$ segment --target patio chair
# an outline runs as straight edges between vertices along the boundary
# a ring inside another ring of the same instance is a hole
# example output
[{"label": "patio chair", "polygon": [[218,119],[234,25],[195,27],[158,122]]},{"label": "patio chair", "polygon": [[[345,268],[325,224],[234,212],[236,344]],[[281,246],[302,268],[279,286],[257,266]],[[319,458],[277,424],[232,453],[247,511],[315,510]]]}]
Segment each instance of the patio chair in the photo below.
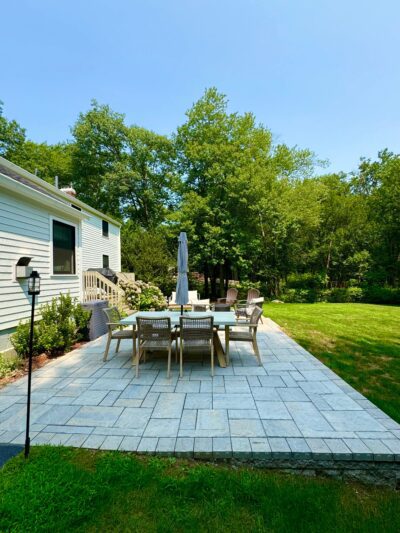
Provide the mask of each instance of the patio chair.
[{"label": "patio chair", "polygon": [[[255,306],[262,307],[262,303],[264,302],[264,298],[260,296],[260,290],[252,288],[254,289],[249,289],[246,300],[239,300],[235,307],[235,311],[237,318],[249,318],[254,310]],[[262,323],[262,317],[261,320]]]},{"label": "patio chair", "polygon": [[131,339],[133,342],[133,363],[135,362],[136,354],[136,331],[133,329],[124,329],[123,325],[120,324],[121,316],[117,308],[118,307],[111,307],[102,309],[106,316],[107,320],[108,331],[108,335],[105,352],[104,351],[103,361],[106,361],[108,356],[110,345],[112,340],[117,340],[117,344],[115,352],[118,353],[120,345],[121,340],[126,339]]},{"label": "patio chair", "polygon": [[235,288],[229,288],[228,290],[225,298],[218,298],[217,301],[219,303],[226,303],[232,305],[236,304],[238,294],[238,290]]},{"label": "patio chair", "polygon": [[217,303],[213,305],[213,311],[218,312],[229,312],[231,308],[231,304],[229,303],[221,303],[217,302]]},{"label": "patio chair", "polygon": [[253,346],[254,351],[258,361],[259,365],[262,366],[259,350],[257,342],[257,331],[258,323],[261,317],[263,312],[261,308],[256,305],[253,311],[248,322],[238,325],[248,327],[248,331],[229,331],[229,340],[239,342],[251,342]]},{"label": "patio chair", "polygon": [[136,372],[136,378],[139,374],[139,365],[142,354],[145,360],[146,356],[146,351],[151,350],[167,351],[168,355],[167,375],[168,379],[170,377],[171,363],[172,338],[171,323],[171,319],[168,317],[164,318],[138,317],[137,320],[138,354]]},{"label": "patio chair", "polygon": [[195,312],[207,312],[209,309],[209,305],[205,304],[192,304],[192,311]]},{"label": "patio chair", "polygon": [[209,349],[211,357],[211,376],[214,376],[214,352],[213,337],[214,333],[213,324],[213,317],[200,317],[196,318],[190,317],[186,317],[180,316],[180,377],[183,377],[183,354],[184,350],[198,352],[202,352]]}]

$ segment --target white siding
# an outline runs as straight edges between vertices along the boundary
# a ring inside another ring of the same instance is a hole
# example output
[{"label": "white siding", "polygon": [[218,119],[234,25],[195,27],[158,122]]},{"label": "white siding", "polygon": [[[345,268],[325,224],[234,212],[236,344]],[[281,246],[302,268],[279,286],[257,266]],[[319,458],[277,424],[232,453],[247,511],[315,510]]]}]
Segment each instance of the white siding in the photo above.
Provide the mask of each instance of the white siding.
[{"label": "white siding", "polygon": [[102,219],[90,213],[90,217],[82,222],[82,265],[83,271],[93,268],[102,268],[103,264],[103,255],[109,255],[109,267],[116,272],[121,272],[120,247],[120,230],[118,226],[109,223],[109,237],[104,237],[102,233]]},{"label": "white siding", "polygon": [[[38,305],[49,301],[55,296],[68,292],[73,296],[80,298],[81,290],[81,239],[80,222],[73,218],[59,216],[47,209],[31,204],[19,197],[0,190],[0,331],[16,326],[20,320],[30,318],[30,297],[27,293],[27,280],[15,281],[15,265],[18,259],[23,256],[28,256],[33,258],[30,264],[41,275],[41,292],[38,298]],[[76,275],[64,276],[52,275],[52,263],[51,222],[52,218],[76,225]]]}]

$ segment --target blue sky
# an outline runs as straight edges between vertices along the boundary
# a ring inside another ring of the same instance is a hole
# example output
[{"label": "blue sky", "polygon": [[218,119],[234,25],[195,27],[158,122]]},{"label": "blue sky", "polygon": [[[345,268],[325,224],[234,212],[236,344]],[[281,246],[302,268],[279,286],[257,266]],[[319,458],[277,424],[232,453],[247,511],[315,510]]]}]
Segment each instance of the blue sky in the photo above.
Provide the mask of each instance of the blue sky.
[{"label": "blue sky", "polygon": [[312,0],[56,0],[19,0],[2,4],[0,88],[0,98],[4,103],[4,114],[26,127],[28,136],[36,141],[56,142],[70,138],[70,128],[80,111],[88,110],[92,97],[127,115],[127,121],[168,135],[185,120],[184,113],[202,94],[206,87],[215,86],[229,97],[231,111],[250,111],[274,133],[276,141],[313,149],[319,158],[330,160],[329,171],[350,171],[356,168],[360,156],[375,157],[378,150],[385,147],[399,153],[400,105],[399,31],[400,3],[396,0]]}]

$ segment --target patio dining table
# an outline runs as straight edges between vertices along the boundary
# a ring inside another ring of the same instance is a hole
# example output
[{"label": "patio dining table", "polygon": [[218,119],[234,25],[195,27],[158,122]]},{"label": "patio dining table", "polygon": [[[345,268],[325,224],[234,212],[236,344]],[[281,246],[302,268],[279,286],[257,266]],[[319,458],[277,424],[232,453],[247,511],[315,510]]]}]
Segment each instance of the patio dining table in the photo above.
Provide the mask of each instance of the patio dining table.
[{"label": "patio dining table", "polygon": [[[229,365],[229,328],[238,324],[235,313],[230,311],[228,312],[210,312],[184,312],[184,317],[191,317],[195,318],[212,316],[214,320],[213,319],[214,326],[220,328],[225,327],[225,353],[222,346],[217,333],[214,336],[214,346],[218,359],[219,365],[222,367]],[[155,318],[163,318],[167,317],[171,319],[171,327],[179,327],[181,312],[161,311],[140,311],[121,320],[121,324],[125,326],[132,326],[136,329],[136,320],[138,317]]]}]

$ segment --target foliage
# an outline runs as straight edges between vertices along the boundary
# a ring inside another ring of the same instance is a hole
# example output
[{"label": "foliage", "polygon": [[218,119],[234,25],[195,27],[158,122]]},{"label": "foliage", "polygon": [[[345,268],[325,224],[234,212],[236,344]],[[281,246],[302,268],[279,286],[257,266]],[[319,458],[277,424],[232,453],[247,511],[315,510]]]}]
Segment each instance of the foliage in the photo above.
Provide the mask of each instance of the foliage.
[{"label": "foliage", "polygon": [[399,330],[400,308],[394,307],[352,303],[352,304],[341,303],[333,304],[317,303],[312,305],[306,304],[295,304],[287,305],[265,304],[264,309],[265,314],[280,325],[298,342],[350,384],[393,418],[400,423],[400,341]]},{"label": "foliage", "polygon": [[131,310],[161,310],[166,308],[166,303],[164,295],[158,287],[153,284],[144,282],[139,280],[133,281],[128,281],[128,282],[120,280],[119,284],[125,293],[125,299]]},{"label": "foliage", "polygon": [[[78,340],[86,340],[88,333],[88,328],[91,312],[83,309],[77,301],[68,294],[62,294],[54,298],[50,302],[43,305],[40,311],[42,319],[34,325],[33,348],[33,355],[38,355],[43,351],[50,355],[54,355],[62,353],[70,348],[72,344]],[[16,332],[11,336],[11,341],[16,352],[21,358],[28,355],[29,347],[30,323],[25,323],[21,322],[17,327]]]},{"label": "foliage", "polygon": [[0,379],[1,379],[10,375],[11,374],[20,367],[21,363],[20,359],[16,357],[5,357],[1,355],[0,356]]},{"label": "foliage", "polygon": [[126,126],[124,115],[113,111],[108,107],[93,101],[91,109],[85,113],[81,113],[72,131],[75,141],[72,162],[76,190],[82,200],[117,218],[126,218],[146,228],[152,227],[163,221],[166,211],[174,202],[172,194],[175,184],[175,178],[172,163],[174,156],[174,147],[172,142],[166,137],[136,126]]},{"label": "foliage", "polygon": [[174,270],[176,262],[176,256],[172,254],[165,234],[161,229],[155,230],[146,230],[129,221],[122,226],[121,237],[122,269],[127,272],[134,272],[137,278],[147,282],[151,282],[158,286],[165,294],[170,294],[176,282],[174,275]]},{"label": "foliage", "polygon": [[[11,342],[15,351],[19,357],[25,357],[29,352],[30,325],[30,322],[20,322],[16,329],[15,333],[11,334]],[[33,355],[38,355],[41,351],[41,345],[39,341],[38,330],[37,324],[34,325],[33,340]]]},{"label": "foliage", "polygon": [[320,174],[322,165],[310,150],[274,143],[272,132],[251,113],[237,113],[228,111],[228,99],[215,88],[209,88],[188,110],[183,124],[169,137],[127,123],[124,115],[94,101],[88,111],[80,114],[72,129],[72,142],[52,145],[36,143],[26,138],[25,130],[16,122],[5,118],[0,105],[0,154],[51,182],[57,173],[62,185],[72,181],[80,199],[122,221],[122,257],[124,269],[136,272],[139,278],[155,284],[168,294],[173,290],[177,237],[180,231],[188,232],[190,270],[202,274],[205,297],[224,295],[230,280],[253,283],[259,281],[266,297],[305,301],[356,298],[347,289],[351,287],[363,287],[363,301],[398,301],[395,294],[369,287],[400,287],[400,156],[386,149],[379,152],[377,160],[362,159],[356,173]]},{"label": "foliage", "polygon": [[395,305],[400,305],[400,288],[394,288],[392,287],[372,285],[373,286],[367,286],[364,290],[364,301],[372,303],[380,304]]}]

